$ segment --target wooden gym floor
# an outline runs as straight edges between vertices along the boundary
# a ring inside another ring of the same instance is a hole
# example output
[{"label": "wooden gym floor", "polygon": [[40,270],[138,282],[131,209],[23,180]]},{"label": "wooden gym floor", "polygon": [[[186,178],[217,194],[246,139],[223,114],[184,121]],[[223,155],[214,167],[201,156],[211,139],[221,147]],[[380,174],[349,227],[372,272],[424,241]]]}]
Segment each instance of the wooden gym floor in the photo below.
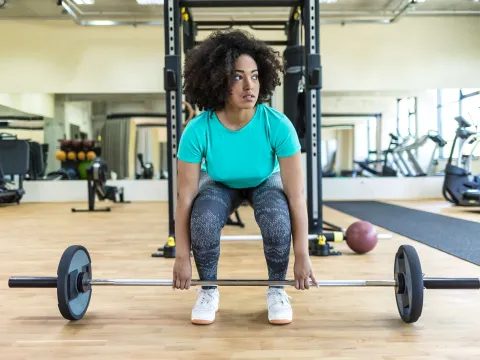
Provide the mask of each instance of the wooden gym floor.
[{"label": "wooden gym floor", "polygon": [[[150,254],[167,240],[167,203],[138,203],[114,205],[111,213],[70,213],[71,204],[24,204],[17,206],[1,207],[0,260],[0,358],[8,360],[25,359],[223,359],[436,359],[480,360],[480,291],[426,291],[423,315],[417,323],[408,325],[400,321],[392,288],[325,288],[300,291],[289,289],[294,310],[294,322],[286,326],[273,326],[267,322],[265,288],[221,287],[220,309],[215,324],[208,326],[195,326],[190,323],[190,312],[196,298],[196,287],[184,292],[166,287],[95,287],[86,317],[77,323],[66,322],[58,312],[55,289],[9,289],[7,283],[9,276],[55,276],[61,253],[70,244],[84,244],[92,255],[93,278],[171,278],[173,259],[152,258]],[[355,255],[342,243],[337,248],[345,253],[339,257],[312,257],[317,279],[392,279],[394,254],[400,244],[413,244],[419,252],[425,276],[480,277],[479,267],[394,234],[393,239],[380,241],[375,250],[366,255]],[[222,242],[218,278],[268,278],[260,240]],[[426,202],[396,202],[404,205],[455,216],[463,216],[478,222],[479,215],[453,209],[442,201]],[[224,235],[259,234],[251,208],[241,207],[241,216],[247,225],[245,229],[227,226]],[[324,220],[346,227],[356,219],[325,207]],[[293,276],[293,253],[288,278]]]}]

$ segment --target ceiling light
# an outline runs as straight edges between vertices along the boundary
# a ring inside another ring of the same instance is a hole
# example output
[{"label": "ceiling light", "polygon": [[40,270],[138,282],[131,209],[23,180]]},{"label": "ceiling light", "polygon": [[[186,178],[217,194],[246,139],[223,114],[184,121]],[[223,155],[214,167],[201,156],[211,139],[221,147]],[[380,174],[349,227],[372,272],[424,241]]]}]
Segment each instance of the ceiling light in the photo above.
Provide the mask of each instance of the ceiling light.
[{"label": "ceiling light", "polygon": [[164,4],[164,0],[136,0],[139,5],[162,5]]},{"label": "ceiling light", "polygon": [[74,2],[78,5],[92,5],[94,4],[94,0],[74,0]]}]

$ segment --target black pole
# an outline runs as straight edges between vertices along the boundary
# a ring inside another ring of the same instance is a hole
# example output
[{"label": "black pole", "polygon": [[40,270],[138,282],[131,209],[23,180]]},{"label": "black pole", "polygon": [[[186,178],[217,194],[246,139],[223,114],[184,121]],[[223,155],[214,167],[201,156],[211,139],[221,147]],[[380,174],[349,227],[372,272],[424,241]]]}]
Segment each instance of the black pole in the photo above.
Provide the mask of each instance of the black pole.
[{"label": "black pole", "polygon": [[184,54],[187,54],[189,50],[195,46],[195,42],[196,34],[198,23],[193,21],[192,15],[189,9],[185,9],[182,15],[183,42],[183,50]]},{"label": "black pole", "polygon": [[164,2],[165,51],[164,87],[166,92],[167,134],[168,169],[169,213],[169,237],[174,237],[175,229],[175,223],[174,216],[177,200],[177,150],[182,131],[182,90],[181,71],[180,20],[181,14],[178,0],[169,0]]},{"label": "black pole", "polygon": [[307,183],[308,205],[309,233],[321,234],[323,223],[322,200],[322,177],[321,158],[320,154],[321,150],[321,112],[320,91],[322,86],[320,53],[319,4],[319,0],[305,0],[303,6],[303,24],[305,31],[305,58],[306,62],[305,91],[305,101],[306,129],[305,144],[307,159]]},{"label": "black pole", "polygon": [[292,8],[290,14],[288,23],[287,28],[287,46],[299,46],[301,43],[299,36],[300,25],[300,21],[299,21],[301,17],[299,13],[297,8]]},{"label": "black pole", "polygon": [[57,288],[57,277],[10,277],[8,284],[9,288]]},{"label": "black pole", "polygon": [[180,6],[183,7],[193,8],[196,7],[204,8],[225,7],[283,7],[300,6],[302,2],[301,0],[211,0],[207,1],[203,0],[180,0]]},{"label": "black pole", "polygon": [[[198,23],[194,22],[192,14],[188,8],[183,9],[182,18],[183,40],[183,51],[185,55],[193,48],[197,45],[196,40],[197,28],[197,24]],[[189,103],[192,107],[195,112],[196,108],[193,103],[193,99],[186,95],[184,100]]]}]

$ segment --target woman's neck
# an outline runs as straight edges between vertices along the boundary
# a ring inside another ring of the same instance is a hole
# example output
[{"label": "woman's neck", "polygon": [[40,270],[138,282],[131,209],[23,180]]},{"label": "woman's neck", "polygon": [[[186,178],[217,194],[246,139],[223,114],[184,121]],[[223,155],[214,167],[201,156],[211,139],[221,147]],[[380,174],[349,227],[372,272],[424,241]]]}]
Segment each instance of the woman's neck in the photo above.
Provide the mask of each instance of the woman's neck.
[{"label": "woman's neck", "polygon": [[242,128],[252,119],[254,115],[256,110],[256,106],[251,109],[240,109],[231,107],[227,104],[224,108],[217,112],[217,116],[222,123],[227,127],[233,130],[238,130]]}]

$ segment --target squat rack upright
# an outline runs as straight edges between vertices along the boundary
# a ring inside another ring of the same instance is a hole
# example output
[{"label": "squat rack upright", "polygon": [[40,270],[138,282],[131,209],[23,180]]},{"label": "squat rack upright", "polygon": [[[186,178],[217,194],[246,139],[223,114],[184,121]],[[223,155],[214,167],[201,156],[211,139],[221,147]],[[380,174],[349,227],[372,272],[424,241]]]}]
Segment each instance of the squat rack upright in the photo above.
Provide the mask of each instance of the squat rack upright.
[{"label": "squat rack upright", "polygon": [[[264,7],[291,7],[289,19],[286,21],[288,38],[285,46],[300,44],[298,33],[300,25],[304,30],[305,92],[305,137],[300,139],[306,155],[307,179],[307,190],[308,228],[309,234],[322,234],[323,219],[322,212],[322,182],[321,159],[319,155],[321,150],[321,110],[320,91],[322,86],[319,27],[320,9],[319,0],[212,0],[208,1],[196,0],[164,0],[165,53],[164,86],[166,93],[167,140],[168,172],[169,220],[169,239],[168,244],[175,245],[175,212],[177,200],[177,152],[182,130],[182,84],[180,30],[183,24],[184,36],[184,49],[187,50],[195,45],[194,37],[195,27],[189,8],[199,8]],[[282,22],[248,21],[242,25],[274,25]],[[203,22],[203,25],[221,25],[222,22]],[[243,22],[231,22],[241,26]],[[284,45],[281,41],[275,45]]]}]

